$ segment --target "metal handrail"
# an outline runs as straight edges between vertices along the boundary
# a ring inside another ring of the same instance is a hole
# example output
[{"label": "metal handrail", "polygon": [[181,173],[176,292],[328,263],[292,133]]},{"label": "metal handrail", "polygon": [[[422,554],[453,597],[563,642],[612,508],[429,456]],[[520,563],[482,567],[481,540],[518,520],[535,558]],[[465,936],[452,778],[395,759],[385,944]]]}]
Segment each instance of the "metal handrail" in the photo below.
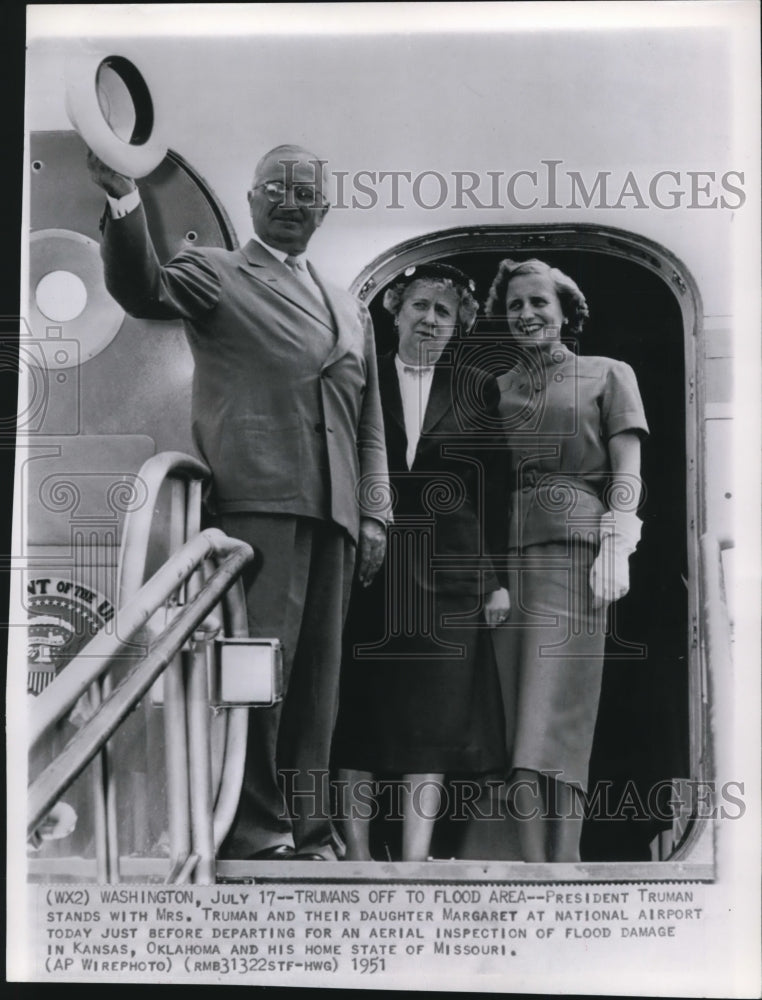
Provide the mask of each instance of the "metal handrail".
[{"label": "metal handrail", "polygon": [[[136,593],[144,581],[150,533],[159,493],[167,479],[203,480],[209,478],[211,474],[207,466],[199,460],[179,452],[170,451],[157,454],[148,459],[139,470],[138,476],[145,489],[145,499],[139,508],[128,511],[125,518],[119,560],[119,579],[117,599],[115,603],[119,606],[125,603]],[[191,536],[197,532],[190,531]]]},{"label": "metal handrail", "polygon": [[98,632],[79,655],[36,697],[34,717],[29,720],[30,745],[35,744],[53,724],[63,718],[89,686],[119,657],[135,660],[136,656],[135,636],[150,620],[161,606],[191,575],[206,558],[226,556],[237,550],[243,543],[231,539],[218,529],[210,528],[200,533],[188,542],[164,564],[125,607],[119,610],[111,622],[112,628],[105,627]]},{"label": "metal handrail", "polygon": [[[128,512],[122,534],[116,604],[120,607],[127,603],[144,583],[154,516],[164,484],[169,485],[169,520],[167,538],[170,554],[199,532],[202,480],[210,478],[210,470],[197,459],[180,452],[168,451],[151,456],[137,472],[145,493],[142,505]],[[172,871],[182,870],[191,850],[191,791],[188,776],[189,750],[186,711],[185,670],[180,653],[163,674],[164,697],[163,704],[167,807],[167,830]],[[118,876],[120,861],[118,834],[116,774],[111,761],[111,750],[107,744],[102,750],[104,779],[107,840],[103,866],[109,874],[109,881]],[[224,740],[227,730],[227,720],[224,714],[216,720],[217,729]],[[110,691],[111,679],[107,674],[103,682],[104,692]],[[189,595],[179,594],[178,603],[183,604]]]},{"label": "metal handrail", "polygon": [[[170,544],[180,544],[197,533],[199,526],[202,480],[212,475],[207,466],[195,458],[179,452],[162,452],[148,459],[137,473],[145,489],[145,500],[140,508],[128,512],[124,526],[119,564],[118,605],[126,603],[143,584],[154,515],[160,492],[166,482],[170,481]],[[164,673],[164,711],[169,803],[169,840],[173,869],[182,867],[190,849],[190,829],[179,817],[190,816],[189,790],[183,780],[186,771],[189,751],[185,728],[185,705],[181,697],[183,670],[179,658]],[[248,708],[229,708],[215,718],[216,736],[223,747],[221,769],[213,778],[213,807],[212,826],[215,852],[219,848],[234,820],[243,781],[248,727]],[[249,634],[243,585],[239,579],[225,601],[225,635],[234,638],[246,638]],[[112,776],[108,775],[110,869],[115,870],[118,864],[118,851],[115,843],[116,809]]]},{"label": "metal handrail", "polygon": [[217,529],[209,529],[190,541],[164,565],[119,614],[117,623],[125,629],[123,636],[99,633],[68,666],[66,672],[46,688],[46,692],[59,685],[59,692],[46,701],[55,704],[55,711],[47,703],[43,713],[48,722],[43,726],[35,725],[35,739],[62,717],[95,678],[108,668],[124,646],[167,598],[194,573],[203,560],[214,554],[225,559],[189,604],[173,619],[145,656],[126,676],[56,758],[30,786],[28,798],[28,833],[33,832],[52,806],[98,752],[195,630],[239,576],[244,566],[253,559],[253,551],[246,543],[230,539]]},{"label": "metal handrail", "polygon": [[[228,713],[228,723],[225,736],[224,764],[214,807],[213,826],[215,851],[219,849],[234,820],[240,797],[244,776],[248,730],[249,708],[229,708]],[[245,590],[240,577],[234,584],[225,603],[225,634],[232,638],[245,638],[249,636],[249,630]]]}]

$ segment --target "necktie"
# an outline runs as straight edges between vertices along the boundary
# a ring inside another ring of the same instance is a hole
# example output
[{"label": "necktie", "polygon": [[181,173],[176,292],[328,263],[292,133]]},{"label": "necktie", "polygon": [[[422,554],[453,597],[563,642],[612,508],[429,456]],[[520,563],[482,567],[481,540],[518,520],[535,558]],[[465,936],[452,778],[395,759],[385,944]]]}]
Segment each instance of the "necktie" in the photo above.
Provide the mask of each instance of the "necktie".
[{"label": "necktie", "polygon": [[324,302],[322,293],[308,271],[302,259],[289,254],[284,260],[284,263],[289,269],[307,292],[318,302],[323,306]]},{"label": "necktie", "polygon": [[310,279],[304,264],[300,258],[288,254],[284,260],[284,264],[290,269],[298,280],[308,288],[310,284]]},{"label": "necktie", "polygon": [[[303,260],[292,255],[288,255],[283,262],[289,269],[315,303],[322,307],[323,311],[326,311],[326,301],[322,291],[311,276],[304,263]],[[336,334],[335,325],[331,325],[330,328],[335,336]],[[330,315],[330,309],[328,309],[328,315]]]},{"label": "necktie", "polygon": [[418,378],[421,378],[433,370],[433,366],[413,366],[403,365],[403,372],[408,375],[412,375]]}]

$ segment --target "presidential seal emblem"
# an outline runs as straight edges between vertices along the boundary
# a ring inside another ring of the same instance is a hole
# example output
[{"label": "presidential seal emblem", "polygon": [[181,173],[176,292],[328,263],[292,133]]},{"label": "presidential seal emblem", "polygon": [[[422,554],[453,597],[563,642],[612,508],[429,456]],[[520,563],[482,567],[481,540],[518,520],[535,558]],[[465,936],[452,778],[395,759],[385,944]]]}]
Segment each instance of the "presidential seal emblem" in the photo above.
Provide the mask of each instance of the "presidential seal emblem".
[{"label": "presidential seal emblem", "polygon": [[114,617],[114,609],[111,602],[96,592],[70,580],[50,577],[38,577],[28,581],[26,591],[26,606],[28,614],[28,678],[27,689],[30,694],[38,695],[82,649],[99,630]]}]

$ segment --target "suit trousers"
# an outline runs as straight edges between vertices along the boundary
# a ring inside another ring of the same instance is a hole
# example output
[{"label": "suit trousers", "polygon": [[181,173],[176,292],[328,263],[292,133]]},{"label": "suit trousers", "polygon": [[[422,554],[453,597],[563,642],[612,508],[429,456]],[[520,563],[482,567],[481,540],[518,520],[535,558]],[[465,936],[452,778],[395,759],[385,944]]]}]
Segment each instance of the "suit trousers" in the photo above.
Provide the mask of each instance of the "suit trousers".
[{"label": "suit trousers", "polygon": [[252,708],[249,713],[248,737],[243,785],[235,820],[221,852],[226,858],[245,858],[261,850],[281,844],[293,845],[299,851],[321,854],[328,859],[336,858],[335,841],[330,815],[329,770],[331,744],[338,706],[342,630],[347,610],[355,558],[355,545],[343,529],[331,522],[287,515],[239,513],[221,515],[217,523],[226,534],[249,543],[255,551],[255,562],[244,577],[250,635],[280,639],[283,646],[284,700],[270,708]]}]

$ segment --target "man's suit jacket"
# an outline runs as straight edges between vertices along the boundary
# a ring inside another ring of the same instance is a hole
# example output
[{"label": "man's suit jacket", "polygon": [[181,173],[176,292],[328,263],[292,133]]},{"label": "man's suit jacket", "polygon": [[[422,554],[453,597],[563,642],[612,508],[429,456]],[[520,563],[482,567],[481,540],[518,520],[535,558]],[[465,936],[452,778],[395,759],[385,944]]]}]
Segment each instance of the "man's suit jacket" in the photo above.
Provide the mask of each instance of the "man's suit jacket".
[{"label": "man's suit jacket", "polygon": [[507,536],[509,520],[509,456],[500,431],[497,410],[499,394],[493,377],[458,363],[458,345],[449,346],[436,366],[420,435],[411,469],[406,466],[407,441],[398,376],[393,354],[379,358],[379,377],[384,418],[390,478],[394,499],[395,535],[408,531],[428,534],[430,545],[412,547],[406,557],[397,552],[391,538],[387,559],[404,558],[419,586],[442,593],[480,594],[493,591],[506,583]]},{"label": "man's suit jacket", "polygon": [[129,314],[143,319],[183,319],[195,363],[192,407],[194,440],[213,473],[214,503],[218,511],[283,513],[333,520],[357,540],[360,516],[367,515],[386,522],[389,514],[385,452],[372,325],[367,309],[347,292],[324,283],[312,272],[324,291],[323,303],[256,240],[233,252],[218,248],[193,248],[182,252],[162,268],[156,258],[141,205],[122,219],[104,221],[102,247],[107,289]]}]

